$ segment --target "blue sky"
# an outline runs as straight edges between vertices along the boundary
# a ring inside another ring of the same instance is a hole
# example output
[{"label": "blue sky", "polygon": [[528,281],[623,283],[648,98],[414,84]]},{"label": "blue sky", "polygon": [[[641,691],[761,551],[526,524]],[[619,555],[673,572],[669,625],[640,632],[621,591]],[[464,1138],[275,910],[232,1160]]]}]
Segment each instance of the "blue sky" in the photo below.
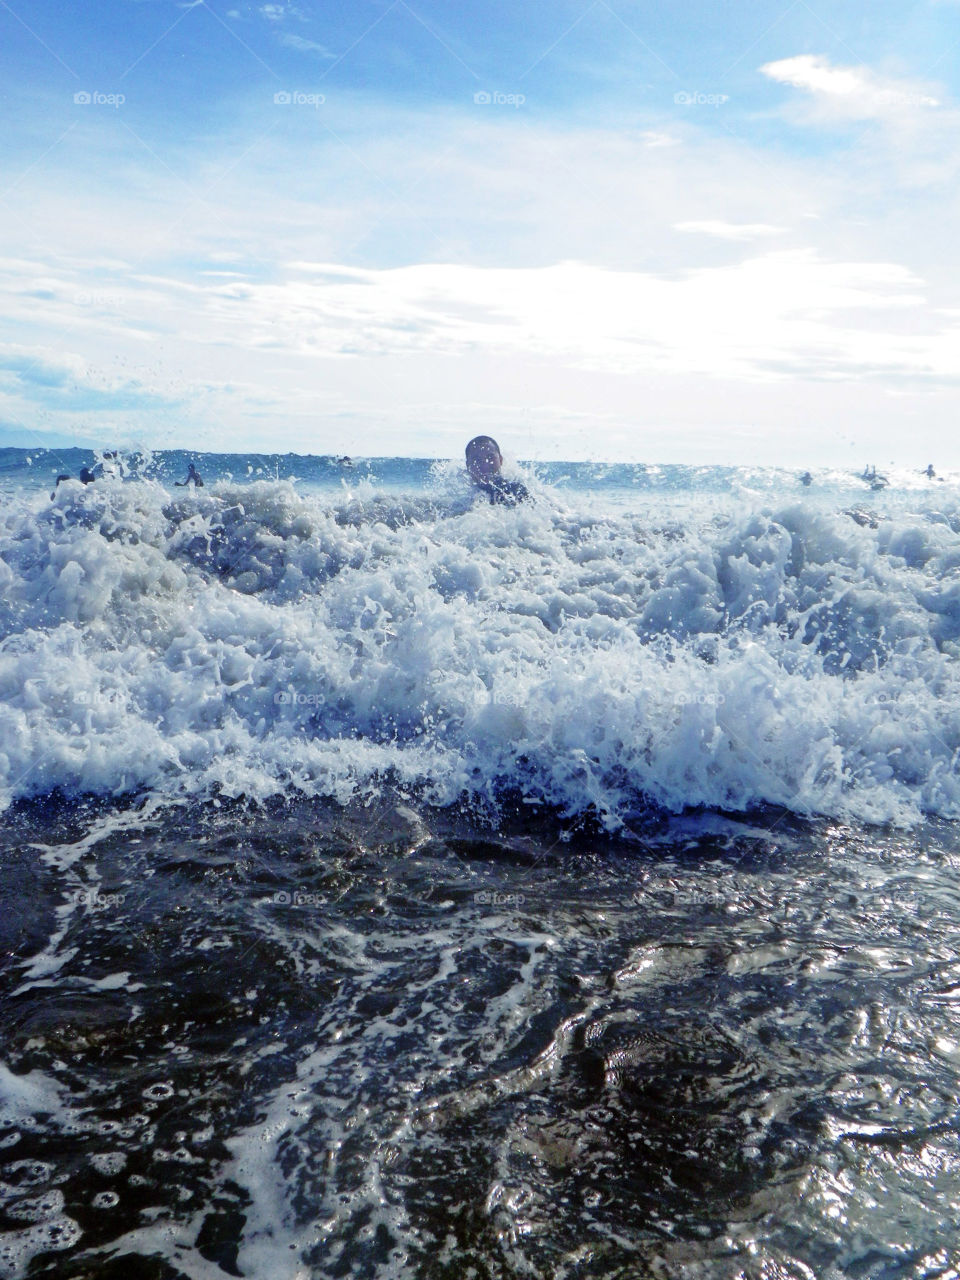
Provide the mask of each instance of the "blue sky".
[{"label": "blue sky", "polygon": [[82,7],[0,0],[0,71],[5,125],[0,143],[0,442],[87,441],[169,447],[456,455],[467,435],[490,430],[517,456],[824,464],[898,461],[960,466],[955,420],[960,363],[957,96],[960,3],[608,3],[221,3],[129,0]]}]

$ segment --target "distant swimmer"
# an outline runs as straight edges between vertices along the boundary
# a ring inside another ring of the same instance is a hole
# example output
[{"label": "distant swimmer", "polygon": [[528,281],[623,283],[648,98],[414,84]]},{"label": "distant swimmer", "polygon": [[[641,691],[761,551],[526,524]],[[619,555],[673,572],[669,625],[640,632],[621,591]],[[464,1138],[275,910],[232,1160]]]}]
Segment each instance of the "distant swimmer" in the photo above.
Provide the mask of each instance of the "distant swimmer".
[{"label": "distant swimmer", "polygon": [[501,474],[503,459],[497,442],[491,436],[481,435],[470,440],[466,446],[466,467],[477,489],[487,495],[491,504],[503,504],[512,506],[530,497],[529,492],[521,482],[507,480]]},{"label": "distant swimmer", "polygon": [[339,466],[353,467],[353,462],[351,456],[345,455],[336,460]]},{"label": "distant swimmer", "polygon": [[195,465],[191,462],[188,467],[188,472],[185,480],[181,482],[175,482],[175,487],[186,487],[192,484],[197,488],[203,487],[204,483],[202,478],[197,471]]},{"label": "distant swimmer", "polygon": [[889,482],[887,477],[877,472],[874,464],[865,468],[860,478],[866,481],[872,490],[878,491],[886,487]]},{"label": "distant swimmer", "polygon": [[927,467],[921,474],[924,474],[928,479],[932,479],[936,478],[936,473],[931,462]]},{"label": "distant swimmer", "polygon": [[[81,468],[78,479],[85,485],[92,483],[104,475],[104,470],[102,464],[98,463],[92,469],[85,466]],[[54,491],[51,494],[51,500],[55,499],[57,490],[61,482],[70,481],[73,477],[67,473],[61,473],[56,476]]]},{"label": "distant swimmer", "polygon": [[801,484],[808,488],[813,482],[813,477],[809,471],[805,471],[799,478]]}]

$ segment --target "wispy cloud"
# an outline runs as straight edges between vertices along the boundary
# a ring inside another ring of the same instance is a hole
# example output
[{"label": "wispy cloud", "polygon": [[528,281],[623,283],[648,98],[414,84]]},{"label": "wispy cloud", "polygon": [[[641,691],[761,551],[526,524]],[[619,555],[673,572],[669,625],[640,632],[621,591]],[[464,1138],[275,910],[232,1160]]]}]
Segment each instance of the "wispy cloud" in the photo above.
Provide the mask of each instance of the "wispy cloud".
[{"label": "wispy cloud", "polygon": [[0,387],[7,395],[38,396],[43,403],[60,408],[79,409],[163,408],[175,403],[174,399],[160,394],[139,378],[125,376],[93,362],[89,358],[74,352],[55,351],[45,347],[31,347],[0,343]]},{"label": "wispy cloud", "polygon": [[[190,283],[159,275],[129,275],[120,302],[91,297],[85,312],[67,307],[60,314],[62,354],[48,347],[0,346],[0,411],[22,420],[32,404],[62,429],[73,413],[96,410],[109,439],[126,429],[115,411],[136,410],[136,421],[155,438],[197,443],[213,433],[231,441],[253,440],[266,420],[276,447],[303,447],[307,424],[362,434],[371,417],[426,452],[441,452],[447,434],[477,425],[483,389],[499,404],[512,383],[516,415],[541,414],[549,386],[580,376],[608,379],[605,412],[616,417],[624,396],[650,396],[650,386],[662,385],[665,401],[723,384],[734,405],[751,403],[747,388],[824,384],[874,386],[896,390],[960,382],[960,328],[955,317],[928,305],[922,280],[896,263],[827,261],[811,250],[754,255],[724,266],[693,269],[667,277],[651,272],[610,270],[580,262],[539,269],[501,269],[435,264],[380,270],[309,261],[278,265],[277,279],[223,278],[217,266],[197,267]],[[36,306],[17,285],[23,273],[8,269],[3,310],[15,320]],[[124,321],[114,329],[108,361],[94,319],[113,325],[118,304]],[[175,375],[151,373],[154,349],[162,350]],[[122,332],[153,326],[155,340],[146,347]],[[400,370],[419,387],[411,396],[397,394]],[[556,415],[556,430],[570,424],[574,403]],[[83,282],[77,275],[59,284],[58,297]]]},{"label": "wispy cloud", "polygon": [[890,263],[826,262],[810,251],[768,254],[723,267],[692,270],[670,280],[644,272],[616,272],[574,263],[538,270],[498,270],[438,265],[383,271],[359,271],[338,280],[335,267],[319,264],[313,274],[279,283],[213,290],[206,300],[207,313],[216,316],[215,331],[232,330],[249,347],[297,349],[307,356],[363,357],[421,350],[451,354],[512,349],[629,375],[653,371],[760,380],[786,376],[923,376],[960,377],[960,348],[952,358],[941,340],[951,323],[933,323],[925,337],[905,331],[900,317],[924,307],[923,283],[907,270]]},{"label": "wispy cloud", "polygon": [[[904,164],[927,164],[941,175],[950,151],[941,132],[953,109],[923,104],[902,112],[927,130],[910,148],[890,145],[893,90],[947,102],[941,92],[819,59],[793,58],[765,65],[764,79],[785,86],[791,106],[869,125],[843,134],[786,130],[781,113],[764,118],[778,144],[762,146],[715,110],[673,107],[672,92],[648,110],[584,112],[566,121],[474,103],[408,106],[330,83],[323,107],[274,106],[275,86],[258,84],[226,105],[213,136],[169,140],[134,116],[84,114],[69,143],[29,173],[0,206],[0,230],[8,255],[0,264],[0,415],[114,439],[130,430],[157,444],[258,445],[350,452],[441,452],[464,431],[496,423],[537,424],[521,451],[534,454],[554,448],[636,457],[640,425],[645,453],[662,428],[657,457],[677,457],[682,441],[710,449],[717,424],[799,422],[806,448],[835,449],[838,426],[852,416],[895,429],[919,404],[932,431],[952,420],[951,396],[960,377],[960,328],[949,307],[960,284],[952,227],[930,199],[905,203],[898,181]],[[246,11],[276,50],[300,17],[278,4],[278,17]]]},{"label": "wispy cloud", "polygon": [[724,240],[739,241],[747,241],[778,236],[785,233],[786,228],[760,223],[737,224],[716,220],[707,220],[703,221],[685,221],[674,224],[677,230],[711,236]]},{"label": "wispy cloud", "polygon": [[640,137],[644,145],[649,148],[671,147],[679,144],[680,140],[679,138],[671,134],[654,130],[646,130],[641,132]]},{"label": "wispy cloud", "polygon": [[322,58],[332,60],[337,56],[322,44],[294,33],[285,32],[280,35],[280,43],[285,46],[301,52],[316,54]]},{"label": "wispy cloud", "polygon": [[771,79],[807,91],[825,108],[836,115],[853,119],[889,119],[901,116],[904,111],[936,108],[942,104],[919,82],[880,76],[867,66],[840,66],[832,64],[824,56],[800,55],[764,64],[759,70]]}]

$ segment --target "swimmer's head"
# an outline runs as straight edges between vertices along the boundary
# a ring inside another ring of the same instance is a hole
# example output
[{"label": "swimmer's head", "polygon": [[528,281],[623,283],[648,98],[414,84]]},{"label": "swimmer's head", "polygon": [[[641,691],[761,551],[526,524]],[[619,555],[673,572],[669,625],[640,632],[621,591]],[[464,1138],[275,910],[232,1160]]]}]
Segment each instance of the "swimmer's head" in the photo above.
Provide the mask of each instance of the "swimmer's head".
[{"label": "swimmer's head", "polygon": [[491,436],[481,435],[470,440],[466,446],[466,466],[469,473],[476,482],[481,483],[489,480],[500,472],[503,460],[498,444]]}]

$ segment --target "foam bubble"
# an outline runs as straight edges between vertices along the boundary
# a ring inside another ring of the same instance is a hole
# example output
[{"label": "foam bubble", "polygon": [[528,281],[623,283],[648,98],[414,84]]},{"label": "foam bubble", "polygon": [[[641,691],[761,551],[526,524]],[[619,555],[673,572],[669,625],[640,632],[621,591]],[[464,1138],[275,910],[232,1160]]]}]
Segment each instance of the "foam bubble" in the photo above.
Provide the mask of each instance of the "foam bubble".
[{"label": "foam bubble", "polygon": [[142,1091],[142,1095],[152,1101],[159,1101],[166,1100],[173,1096],[174,1090],[172,1083],[164,1081],[155,1083],[148,1086]]}]

